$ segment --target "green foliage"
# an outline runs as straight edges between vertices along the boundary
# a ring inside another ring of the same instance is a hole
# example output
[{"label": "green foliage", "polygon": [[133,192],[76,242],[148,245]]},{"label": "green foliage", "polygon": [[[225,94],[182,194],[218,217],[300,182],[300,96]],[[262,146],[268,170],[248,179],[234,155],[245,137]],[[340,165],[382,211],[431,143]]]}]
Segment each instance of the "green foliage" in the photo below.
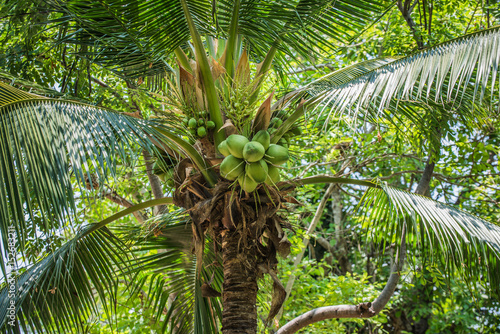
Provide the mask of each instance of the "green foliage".
[{"label": "green foliage", "polygon": [[[221,291],[222,265],[213,240],[202,239],[203,257],[192,258],[193,233],[185,214],[169,208],[161,214],[145,207],[134,213],[139,225],[129,217],[86,235],[93,225],[80,225],[113,216],[118,205],[129,207],[152,198],[154,174],[169,177],[158,192],[171,194],[182,185],[173,166],[189,164],[188,175],[204,174],[206,190],[218,183],[212,137],[237,132],[251,138],[251,121],[260,110],[270,118],[271,137],[264,141],[288,149],[281,174],[288,181],[324,174],[344,179],[324,210],[318,229],[308,236],[304,232],[325,190],[324,185],[308,184],[297,188],[293,195],[303,206],[288,206],[280,212],[293,228],[291,256],[299,255],[303,237],[312,243],[295,273],[291,261],[280,260],[280,280],[285,282],[291,274],[298,275],[280,324],[312,308],[335,304],[355,304],[375,299],[390,274],[389,264],[405,221],[409,252],[419,250],[388,308],[371,320],[333,320],[313,324],[304,332],[392,332],[400,322],[409,333],[420,319],[427,320],[430,332],[496,332],[498,305],[488,284],[498,287],[498,227],[482,220],[498,221],[499,181],[498,67],[498,27],[449,41],[498,22],[498,8],[464,0],[416,2],[410,28],[395,6],[372,25],[366,24],[385,10],[385,4],[368,1],[237,1],[192,1],[12,1],[1,2],[0,79],[23,90],[1,84],[0,135],[0,224],[4,246],[8,222],[16,222],[18,258],[27,266],[19,271],[19,281],[32,288],[17,300],[21,319],[37,332],[143,333],[158,332],[195,333],[218,332],[222,315],[220,298],[202,298],[201,285],[212,280],[212,287]],[[428,198],[441,200],[444,204],[412,196],[428,157],[436,164]],[[262,280],[259,310],[262,319],[269,313],[273,283],[268,277]],[[356,208],[364,198],[373,219],[365,219]],[[382,185],[364,195],[360,185],[370,185],[372,180]],[[273,106],[269,97],[274,90],[286,99]],[[274,192],[280,172],[274,168],[270,185]],[[33,299],[34,310],[27,295],[35,296],[38,288],[46,299]],[[341,117],[351,111],[355,121],[346,125]],[[231,122],[223,132],[220,109]],[[352,42],[349,38],[364,30],[362,38]],[[468,291],[458,276],[466,273]],[[308,104],[297,104],[302,98],[312,98]],[[461,208],[478,217],[465,216]],[[142,149],[153,152],[149,159]],[[274,60],[274,71],[266,72]],[[128,260],[125,251],[135,255]]]}]

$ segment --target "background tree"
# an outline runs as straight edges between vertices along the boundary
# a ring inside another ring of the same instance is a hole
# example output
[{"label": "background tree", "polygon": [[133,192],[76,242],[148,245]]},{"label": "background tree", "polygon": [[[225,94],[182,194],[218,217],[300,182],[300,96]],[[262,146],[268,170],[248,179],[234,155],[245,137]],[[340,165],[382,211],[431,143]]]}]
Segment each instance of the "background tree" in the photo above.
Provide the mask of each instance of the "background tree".
[{"label": "background tree", "polygon": [[[477,276],[486,261],[490,281],[495,286],[497,233],[475,230],[473,226],[495,226],[445,206],[434,206],[432,215],[428,214],[429,201],[400,192],[372,182],[325,177],[297,178],[290,182],[259,186],[256,192],[244,173],[238,182],[247,192],[219,177],[215,147],[234,131],[250,137],[260,130],[274,129],[271,140],[285,148],[290,143],[279,138],[288,133],[290,138],[300,127],[297,122],[308,109],[318,125],[329,126],[333,115],[322,107],[333,104],[340,113],[352,108],[372,123],[417,128],[415,136],[435,140],[442,135],[441,123],[451,124],[455,118],[472,129],[474,119],[488,120],[498,101],[481,91],[494,92],[496,73],[494,46],[499,35],[495,29],[440,46],[443,54],[436,55],[434,47],[411,58],[386,58],[355,65],[314,82],[271,105],[269,70],[273,59],[278,73],[284,71],[290,59],[308,59],[312,53],[336,47],[329,38],[345,39],[349,28],[363,28],[366,21],[384,7],[368,3],[298,3],[222,2],[215,5],[203,2],[125,2],[55,2],[7,3],[7,10],[14,19],[8,22],[15,32],[18,17],[34,16],[34,20],[56,24],[53,29],[30,29],[20,52],[29,54],[38,40],[55,39],[59,43],[30,58],[20,67],[9,67],[17,75],[38,79],[40,86],[16,79],[15,85],[59,99],[44,99],[3,85],[3,161],[2,235],[6,246],[7,221],[16,221],[19,251],[33,253],[31,260],[42,259],[19,277],[21,291],[15,302],[22,318],[36,330],[67,331],[74,326],[82,331],[87,325],[88,312],[98,309],[94,294],[104,303],[107,290],[116,301],[117,287],[132,281],[132,294],[147,299],[156,320],[163,319],[162,329],[181,332],[194,326],[195,331],[217,330],[220,315],[224,332],[256,332],[256,309],[257,277],[269,273],[275,290],[270,311],[271,319],[281,306],[284,290],[276,274],[276,251],[285,256],[289,247],[281,228],[289,227],[287,217],[275,211],[296,201],[287,194],[298,184],[333,182],[375,187],[365,195],[369,216],[387,219],[377,232],[377,242],[386,245],[401,239],[425,251],[431,239],[435,256],[470,278]],[[72,233],[69,242],[57,249],[64,226],[77,226],[77,217],[94,218],[96,214],[86,215],[92,201],[75,198],[70,188],[79,184],[81,195],[100,196],[129,209]],[[131,226],[112,231],[103,226],[132,211],[141,224],[151,213],[138,211],[152,206],[155,219],[143,227],[143,235]],[[173,202],[189,210],[192,232],[171,221],[187,219],[185,212],[165,212],[172,199],[165,198],[159,176],[166,177],[174,191]],[[135,172],[138,158],[155,200],[132,206],[146,197],[137,187],[143,181]],[[345,308],[347,316],[360,317],[379,313],[363,303]],[[28,248],[46,235],[59,238],[58,244],[44,252]],[[430,140],[427,174],[432,174],[440,141]],[[69,93],[75,98],[94,98],[90,106],[60,99]],[[462,269],[460,263],[479,252],[483,260]],[[49,75],[43,78],[28,74],[42,64]],[[194,238],[195,262],[188,261],[190,250],[189,239]],[[223,284],[223,314],[215,297]],[[98,107],[103,104],[126,113],[125,117]],[[429,239],[419,237],[418,231],[438,232]],[[408,4],[399,3],[398,9],[408,18]],[[169,65],[168,53],[174,53],[177,65]],[[56,59],[63,70],[50,73]],[[107,179],[109,174],[125,175],[114,182]],[[341,272],[349,269],[345,250]],[[130,248],[123,241],[139,241],[141,245]],[[131,194],[129,200],[118,194],[117,188]],[[440,60],[449,58],[454,55],[450,68]],[[268,152],[268,169],[276,157]],[[126,254],[132,250],[137,256],[129,261]],[[248,58],[263,62],[251,67]],[[120,87],[112,74],[125,81]],[[117,270],[127,278],[116,280]],[[192,43],[181,49],[191,35]],[[175,113],[189,116],[186,122]],[[53,83],[56,91],[44,87]],[[129,148],[141,143],[143,148]]]}]

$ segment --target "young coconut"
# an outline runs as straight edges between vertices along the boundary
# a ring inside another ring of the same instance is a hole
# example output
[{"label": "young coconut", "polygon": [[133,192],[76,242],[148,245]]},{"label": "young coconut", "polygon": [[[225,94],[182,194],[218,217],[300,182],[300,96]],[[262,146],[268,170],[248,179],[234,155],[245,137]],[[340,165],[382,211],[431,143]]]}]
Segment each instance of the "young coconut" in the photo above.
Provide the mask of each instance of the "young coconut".
[{"label": "young coconut", "polygon": [[245,164],[243,160],[237,158],[232,155],[228,155],[222,162],[220,166],[221,175],[227,179],[232,181],[235,180],[244,172],[245,168]]},{"label": "young coconut", "polygon": [[260,160],[264,157],[265,151],[265,149],[261,143],[255,141],[251,141],[244,146],[243,151],[243,158],[248,162],[256,162]]},{"label": "young coconut", "polygon": [[257,132],[252,139],[252,141],[254,141],[258,142],[263,146],[266,151],[270,145],[270,134],[265,130],[261,130]]},{"label": "young coconut", "polygon": [[280,165],[288,161],[289,157],[288,149],[282,146],[274,144],[271,144],[266,152],[265,157],[266,161],[273,165]]},{"label": "young coconut", "polygon": [[258,185],[258,183],[257,183],[250,178],[246,173],[242,173],[238,178],[238,182],[243,190],[249,193],[254,191]]},{"label": "young coconut", "polygon": [[166,181],[166,185],[171,188],[175,188],[175,181],[171,178]]},{"label": "young coconut", "polygon": [[218,146],[218,151],[223,155],[226,157],[230,155],[232,155],[231,154],[227,146],[227,144],[226,140],[223,140]]},{"label": "young coconut", "polygon": [[208,129],[211,130],[209,129],[214,129],[215,127],[215,123],[212,121],[207,121],[207,122],[206,124]]},{"label": "young coconut", "polygon": [[205,127],[202,126],[197,129],[197,135],[202,138],[206,136],[207,133]]},{"label": "young coconut", "polygon": [[244,147],[249,141],[245,136],[239,135],[234,134],[229,136],[226,140],[227,146],[230,153],[234,156],[238,158],[243,158],[243,149]]},{"label": "young coconut", "polygon": [[258,160],[260,161],[249,163],[251,164],[247,164],[245,169],[247,177],[249,177],[254,181],[257,183],[261,183],[265,181],[267,179],[268,173],[268,168],[267,163],[263,160]]},{"label": "young coconut", "polygon": [[272,165],[268,165],[268,170],[267,179],[266,177],[265,183],[271,186],[275,186],[280,180],[280,176],[279,169],[276,167]]},{"label": "young coconut", "polygon": [[191,118],[188,123],[189,128],[191,129],[195,129],[197,126],[197,122],[195,118]]}]

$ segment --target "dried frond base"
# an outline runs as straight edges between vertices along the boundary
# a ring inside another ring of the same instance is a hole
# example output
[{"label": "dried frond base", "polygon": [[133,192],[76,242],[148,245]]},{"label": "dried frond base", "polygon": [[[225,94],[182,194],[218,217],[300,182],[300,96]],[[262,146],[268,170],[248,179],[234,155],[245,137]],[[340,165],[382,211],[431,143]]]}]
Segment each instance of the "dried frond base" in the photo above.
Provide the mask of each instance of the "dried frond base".
[{"label": "dried frond base", "polygon": [[[180,178],[178,173],[177,180],[181,181],[174,195],[174,203],[188,210],[193,224],[194,251],[197,257],[203,256],[204,239],[207,232],[218,246],[218,252],[222,253],[224,272],[224,280],[222,296],[224,303],[224,313],[232,314],[232,308],[251,307],[245,311],[246,317],[235,319],[224,317],[223,332],[231,332],[236,328],[254,328],[257,320],[255,305],[257,290],[257,279],[268,273],[273,279],[274,293],[268,321],[276,315],[285,299],[285,291],[276,274],[278,261],[277,256],[287,257],[290,252],[290,243],[284,230],[290,227],[285,217],[279,215],[280,210],[286,208],[286,203],[295,203],[294,199],[287,195],[294,187],[281,191],[276,188],[262,184],[251,194],[245,193],[228,181],[220,180],[214,189],[205,185],[203,178],[200,174],[188,175]],[[241,310],[235,314],[242,314]]]}]

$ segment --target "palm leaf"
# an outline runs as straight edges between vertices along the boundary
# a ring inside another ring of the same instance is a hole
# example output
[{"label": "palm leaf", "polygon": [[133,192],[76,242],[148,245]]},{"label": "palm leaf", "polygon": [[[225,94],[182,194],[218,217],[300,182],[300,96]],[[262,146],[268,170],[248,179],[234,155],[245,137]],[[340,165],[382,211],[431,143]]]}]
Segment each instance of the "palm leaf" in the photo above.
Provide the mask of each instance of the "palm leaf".
[{"label": "palm leaf", "polygon": [[385,57],[365,61],[348,66],[333,72],[315,81],[308,85],[288,93],[275,104],[271,109],[284,109],[296,103],[301,98],[308,98],[312,99],[320,97],[320,101],[324,101],[323,96],[327,94],[333,87],[337,88],[347,85],[358,78],[368,74],[372,71],[377,69],[398,59],[394,57]]},{"label": "palm leaf", "polygon": [[399,104],[418,104],[434,108],[438,105],[452,111],[466,112],[471,109],[471,114],[482,103],[487,105],[493,101],[495,92],[498,92],[498,82],[497,77],[500,60],[500,27],[490,29],[467,35],[406,57],[397,59],[366,71],[362,71],[346,81],[342,76],[339,81],[336,75],[330,74],[312,83],[305,88],[312,96],[320,97],[321,101],[336,112],[358,116],[372,112],[376,119],[384,108],[395,107]]},{"label": "palm leaf", "polygon": [[42,95],[48,97],[60,97],[64,96],[64,94],[54,89],[51,89],[43,86],[15,76],[7,72],[0,70],[0,80],[6,83],[16,87],[25,91],[28,91],[34,94]]},{"label": "palm leaf", "polygon": [[408,248],[419,249],[422,254],[427,254],[429,248],[434,257],[430,261],[442,265],[450,277],[457,270],[469,283],[476,283],[484,274],[488,279],[488,283],[482,282],[487,290],[491,291],[498,295],[500,291],[500,226],[491,223],[458,209],[423,196],[414,194],[384,185],[379,188],[370,188],[363,197],[363,201],[360,205],[366,212],[366,224],[370,226],[370,234],[379,242],[385,243],[400,239],[403,228],[405,225],[407,244]]},{"label": "palm leaf", "polygon": [[[51,0],[47,3],[55,10],[63,14],[53,22],[66,28],[60,32],[65,34],[61,42],[81,45],[86,48],[80,54],[127,77],[136,77],[163,73],[171,70],[167,63],[169,55],[177,48],[186,44],[190,39],[190,32],[184,16],[180,1],[168,0],[133,1],[113,0],[100,1],[94,0],[81,1],[73,0],[63,1]],[[324,48],[333,47],[332,40],[344,42],[352,37],[354,32],[358,32],[386,10],[385,4],[372,1],[345,1],[277,0],[273,1],[247,0],[240,3],[238,33],[249,43],[252,53],[262,59],[272,47],[278,46],[283,53],[278,58],[282,65],[287,64],[283,54],[294,57],[299,55],[308,59],[318,54],[318,45]],[[233,1],[224,1],[192,0],[187,3],[197,29],[201,35],[225,38],[228,32],[233,10]]]},{"label": "palm leaf", "polygon": [[[477,282],[479,277],[486,276],[489,282],[483,285],[486,289],[500,296],[500,226],[489,222],[463,211],[423,196],[414,194],[372,181],[350,179],[319,175],[302,179],[293,180],[293,183],[306,184],[329,183],[349,184],[370,187],[365,193],[358,207],[364,212],[364,224],[369,230],[370,236],[385,249],[385,244],[400,241],[404,226],[407,248],[420,249],[422,254],[427,254],[426,250],[430,248],[435,257],[430,260],[443,266],[446,270],[448,277],[453,275],[455,270],[463,276],[468,283]],[[283,188],[292,181],[278,185]]]},{"label": "palm leaf", "polygon": [[[262,59],[272,47],[277,47],[286,55],[295,58],[299,55],[307,59],[314,57],[318,54],[318,48],[335,49],[333,42],[344,42],[353,37],[355,33],[360,31],[377,16],[384,12],[385,7],[382,3],[365,1],[313,1],[309,0],[289,1],[242,1],[240,7],[238,33],[244,36],[254,54],[256,54]],[[229,31],[229,18],[231,18],[232,1],[220,1],[219,21],[223,32]],[[286,65],[286,59],[280,54],[277,58],[281,65]]]},{"label": "palm leaf", "polygon": [[[116,285],[118,276],[125,276],[130,269],[129,264],[130,249],[105,226],[135,211],[162,204],[172,204],[172,198],[162,198],[144,202],[121,211],[97,223],[87,225],[80,229],[73,238],[57,250],[43,258],[33,266],[19,269],[22,273],[17,276],[11,272],[1,285],[0,294],[0,313],[3,317],[0,323],[0,330],[8,331],[11,300],[15,305],[15,319],[19,321],[24,330],[30,329],[34,332],[49,333],[71,332],[75,329],[82,330],[87,324],[90,313],[96,314],[100,309],[97,304],[97,298],[101,301],[106,311],[109,315],[112,311],[108,306],[110,301],[116,301]],[[15,292],[11,287],[11,278],[15,280]]]},{"label": "palm leaf", "polygon": [[49,333],[72,332],[75,328],[82,331],[91,312],[97,313],[96,294],[103,301],[107,312],[109,312],[105,302],[116,299],[114,292],[116,271],[122,271],[126,261],[126,248],[106,227],[96,229],[100,224],[92,224],[81,229],[75,237],[59,249],[22,273],[16,280],[16,286],[15,293],[9,298],[9,285],[3,283],[0,292],[0,314],[3,318],[0,322],[0,329],[7,329],[9,319],[7,315],[11,300],[15,302],[16,312],[16,318],[25,331]]},{"label": "palm leaf", "polygon": [[[72,185],[73,175],[81,186],[93,179],[95,173],[101,185],[111,175],[115,173],[117,159],[125,159],[130,156],[129,145],[140,145],[147,150],[155,151],[154,143],[163,142],[181,156],[189,156],[204,174],[209,175],[204,160],[193,147],[174,134],[173,130],[159,124],[122,115],[118,113],[75,102],[46,98],[21,91],[0,82],[0,232],[2,236],[2,244],[6,246],[9,223],[14,225],[19,241],[20,251],[24,249],[29,228],[36,222],[41,220],[35,238],[39,232],[48,233],[69,223],[74,219],[75,206]],[[3,256],[0,261],[4,274],[5,272]]]},{"label": "palm leaf", "polygon": [[[197,259],[192,256],[192,232],[190,218],[183,210],[170,213],[156,216],[148,221],[146,226],[135,228],[126,228],[127,234],[124,238],[133,242],[136,257],[130,264],[131,272],[136,274],[130,285],[131,298],[135,297],[145,286],[154,287],[148,290],[146,306],[151,307],[156,315],[155,320],[164,324],[163,331],[169,330],[173,333],[218,333],[217,319],[221,318],[221,306],[219,298],[210,298],[210,301],[202,296],[200,288],[203,282],[208,282],[213,277],[212,287],[221,292],[222,278],[221,260],[207,246],[203,259]],[[200,276],[196,272],[196,264],[197,260],[205,262]]]}]

